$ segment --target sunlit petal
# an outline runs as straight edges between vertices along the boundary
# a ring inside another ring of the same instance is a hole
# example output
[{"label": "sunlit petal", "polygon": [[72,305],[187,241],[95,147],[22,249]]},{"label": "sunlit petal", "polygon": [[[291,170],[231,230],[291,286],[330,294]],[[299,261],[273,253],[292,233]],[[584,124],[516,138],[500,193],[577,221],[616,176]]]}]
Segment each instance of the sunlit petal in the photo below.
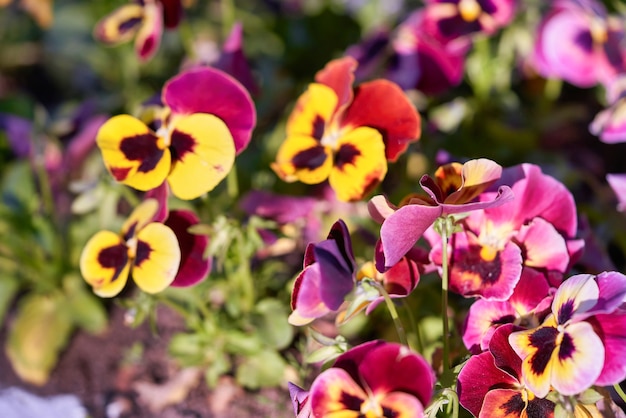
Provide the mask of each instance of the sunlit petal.
[{"label": "sunlit petal", "polygon": [[307,184],[317,184],[322,182],[328,178],[333,166],[331,148],[320,145],[318,141],[313,137],[296,135],[288,137],[282,144],[278,151],[276,158],[276,162],[271,166],[278,176],[285,181],[292,182],[297,180]]},{"label": "sunlit petal", "polygon": [[117,295],[123,288],[127,282],[130,266],[130,261],[128,255],[128,250],[122,238],[118,235],[109,231],[100,231],[93,236],[87,243],[82,251],[79,264],[81,273],[86,282],[93,286],[95,293],[102,297],[111,297]]},{"label": "sunlit petal", "polygon": [[554,270],[564,273],[567,268],[570,260],[565,240],[561,234],[549,223],[541,218],[537,217],[527,224],[522,226],[515,238],[521,245],[524,249],[524,264],[531,267],[544,268],[548,270]]},{"label": "sunlit petal", "polygon": [[225,178],[232,168],[235,157],[235,149],[232,136],[225,123],[215,116],[207,114],[193,114],[176,120],[171,136],[172,170],[168,177],[168,182],[173,194],[181,199],[188,200],[196,198],[210,191]]},{"label": "sunlit petal", "polygon": [[302,271],[295,281],[294,288],[292,294],[291,305],[293,311],[289,318],[289,323],[298,326],[306,325],[315,319],[320,317],[330,312],[330,310],[323,302],[320,295],[320,286],[321,280],[320,265],[317,263],[313,263]]},{"label": "sunlit petal", "polygon": [[333,112],[343,109],[352,102],[353,93],[354,72],[359,64],[351,57],[343,57],[331,61],[321,70],[316,74],[315,79],[316,82],[329,87],[333,90],[337,99]]},{"label": "sunlit petal", "polygon": [[478,299],[471,305],[464,324],[463,334],[462,338],[465,345],[470,351],[475,354],[479,353],[487,348],[493,332],[497,326],[507,323],[512,323],[516,317],[516,313],[509,301],[489,301],[482,299]]},{"label": "sunlit petal", "polygon": [[364,391],[352,378],[346,371],[340,368],[333,367],[321,373],[315,380],[311,387],[310,394],[310,401],[314,416],[319,417],[338,418],[359,417],[362,404],[367,401],[367,395]]},{"label": "sunlit petal", "polygon": [[160,223],[151,223],[138,232],[136,254],[132,271],[132,275],[135,282],[142,291],[149,293],[157,293],[165,289],[171,284],[175,277],[179,267],[181,256],[180,250],[176,236],[170,228]]},{"label": "sunlit petal", "polygon": [[463,181],[461,187],[456,191],[446,195],[445,204],[458,204],[470,202],[476,197],[499,179],[502,173],[502,167],[498,164],[488,159],[481,158],[481,159],[470,160],[463,164],[462,169],[462,177]]},{"label": "sunlit petal", "polygon": [[306,136],[321,140],[324,134],[325,129],[329,123],[337,105],[338,99],[336,93],[329,87],[325,85],[316,83],[312,83],[305,92],[298,99],[286,125],[286,132],[288,137],[295,135],[299,135]]},{"label": "sunlit petal", "polygon": [[387,164],[385,154],[385,147],[380,134],[377,130],[367,127],[360,127],[350,131],[339,139],[334,157],[334,165],[329,177],[330,186],[336,191],[338,199],[342,201],[353,201],[362,199],[369,192],[385,177],[387,170]]},{"label": "sunlit petal", "polygon": [[580,274],[571,277],[562,283],[559,287],[554,297],[552,305],[552,311],[556,316],[558,324],[564,324],[573,317],[576,313],[583,313],[591,309],[597,303],[599,295],[599,289],[593,275],[584,274]]},{"label": "sunlit petal", "polygon": [[116,180],[139,190],[145,191],[156,187],[162,184],[170,170],[170,155],[161,139],[148,128],[143,122],[129,115],[119,115],[110,119],[100,128],[96,140],[101,151],[104,162],[108,170]]},{"label": "sunlit petal", "polygon": [[380,405],[386,416],[392,416],[395,418],[413,418],[423,416],[423,406],[417,398],[407,393],[399,392],[392,392],[383,397],[380,401]]},{"label": "sunlit petal", "polygon": [[[526,407],[526,403],[520,390],[508,389],[495,389],[489,391],[486,395],[480,411],[479,418],[520,418],[523,412]],[[542,418],[548,418],[543,416],[542,416]]]}]

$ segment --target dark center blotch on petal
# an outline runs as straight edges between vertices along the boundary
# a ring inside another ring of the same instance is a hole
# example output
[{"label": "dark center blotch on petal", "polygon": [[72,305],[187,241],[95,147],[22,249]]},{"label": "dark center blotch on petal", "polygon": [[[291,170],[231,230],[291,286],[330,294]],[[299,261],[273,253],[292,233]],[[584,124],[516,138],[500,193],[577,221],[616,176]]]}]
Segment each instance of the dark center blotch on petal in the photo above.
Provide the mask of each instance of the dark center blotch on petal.
[{"label": "dark center blotch on petal", "polygon": [[343,406],[344,405],[346,410],[355,411],[360,411],[361,406],[364,400],[358,397],[348,393],[343,392],[341,393],[340,402]]},{"label": "dark center blotch on petal", "polygon": [[118,27],[120,34],[124,34],[129,31],[134,29],[142,22],[143,18],[141,17],[132,17],[120,23]]},{"label": "dark center blotch on petal", "polygon": [[558,314],[558,324],[563,324],[571,318],[574,310],[574,304],[573,300],[569,300],[563,304],[559,309]]},{"label": "dark center blotch on petal", "polygon": [[354,145],[350,144],[342,144],[335,155],[334,166],[338,168],[338,169],[342,169],[345,164],[353,164],[355,160],[361,153]]},{"label": "dark center blotch on petal", "polygon": [[323,118],[319,115],[315,115],[315,117],[312,124],[312,130],[311,134],[314,138],[318,140],[318,141],[321,140],[324,134],[325,128],[325,122]]},{"label": "dark center blotch on petal", "polygon": [[106,248],[100,251],[98,255],[98,263],[104,268],[115,268],[114,274],[112,280],[115,280],[119,275],[126,265],[128,261],[127,248],[124,244],[119,244],[114,246]]},{"label": "dark center blotch on petal", "polygon": [[148,172],[154,169],[162,157],[163,153],[163,150],[159,149],[157,145],[158,138],[154,135],[149,133],[125,138],[121,141],[120,149],[127,159],[133,161],[141,161],[138,172]]},{"label": "dark center blotch on petal", "polygon": [[187,153],[192,153],[196,144],[196,140],[190,135],[186,133],[180,131],[174,130],[171,135],[171,143],[170,150],[172,157],[172,162],[182,161]]},{"label": "dark center blotch on petal", "polygon": [[559,350],[559,358],[563,360],[573,357],[573,355],[576,349],[574,342],[571,336],[567,333],[565,333],[561,342]]},{"label": "dark center blotch on petal", "polygon": [[532,371],[537,375],[539,375],[544,372],[550,360],[552,354],[556,346],[556,339],[559,333],[557,329],[553,327],[541,327],[531,334],[529,338],[530,345],[536,348],[537,352],[531,357],[530,363]]},{"label": "dark center blotch on petal", "polygon": [[517,393],[500,406],[499,409],[504,411],[504,416],[508,416],[510,415],[515,416],[520,415],[526,406],[521,394]]},{"label": "dark center blotch on petal", "polygon": [[327,158],[326,152],[324,147],[320,145],[301,151],[293,156],[292,163],[296,169],[303,169],[314,170],[322,166],[325,162]]},{"label": "dark center blotch on petal", "polygon": [[152,250],[151,246],[147,243],[143,241],[139,240],[137,243],[137,247],[135,260],[135,264],[136,266],[140,266],[144,261],[150,258],[150,253],[151,255]]},{"label": "dark center blotch on petal", "polygon": [[493,260],[489,261],[484,260],[480,255],[481,247],[477,245],[470,245],[467,250],[462,255],[451,260],[452,266],[460,271],[478,275],[484,284],[492,285],[500,279],[502,272],[502,266],[500,258],[500,252],[497,253]]}]

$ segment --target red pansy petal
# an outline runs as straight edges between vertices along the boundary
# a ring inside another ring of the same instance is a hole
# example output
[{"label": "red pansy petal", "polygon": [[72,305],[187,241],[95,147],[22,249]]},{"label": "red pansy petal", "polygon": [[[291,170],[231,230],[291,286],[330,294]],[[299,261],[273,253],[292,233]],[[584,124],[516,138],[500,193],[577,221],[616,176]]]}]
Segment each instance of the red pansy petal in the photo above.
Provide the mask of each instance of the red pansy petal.
[{"label": "red pansy petal", "polygon": [[192,234],[187,231],[190,227],[199,223],[199,219],[196,214],[188,210],[174,210],[170,212],[165,224],[173,230],[176,235],[181,251],[181,258],[179,270],[171,286],[176,287],[184,287],[191,286],[198,283],[206,277],[211,268],[212,261],[210,257],[205,257],[204,255],[209,242],[208,235]]},{"label": "red pansy petal", "polygon": [[315,81],[331,88],[336,93],[338,100],[335,111],[342,109],[352,101],[353,95],[354,72],[358,64],[352,57],[344,57],[330,62],[321,70],[315,75]]}]

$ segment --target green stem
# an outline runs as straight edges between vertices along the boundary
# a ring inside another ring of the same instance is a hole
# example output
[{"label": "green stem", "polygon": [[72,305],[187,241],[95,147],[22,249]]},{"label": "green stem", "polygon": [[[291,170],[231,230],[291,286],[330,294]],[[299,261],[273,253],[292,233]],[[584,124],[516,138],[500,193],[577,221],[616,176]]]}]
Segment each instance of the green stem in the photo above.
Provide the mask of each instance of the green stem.
[{"label": "green stem", "polygon": [[416,336],[417,351],[421,354],[423,354],[424,346],[421,334],[421,329],[416,321],[412,311],[405,297],[402,300],[406,312],[409,318],[411,328],[414,332]]},{"label": "green stem", "polygon": [[622,401],[626,403],[626,394],[619,384],[620,383],[616,383],[613,387],[622,400]]},{"label": "green stem", "polygon": [[232,199],[237,199],[239,192],[237,170],[234,164],[227,176],[227,192],[228,196]]},{"label": "green stem", "polygon": [[224,39],[226,39],[230,33],[230,31],[235,22],[235,7],[234,0],[221,0],[220,4],[221,4],[222,23],[222,27]]},{"label": "green stem", "polygon": [[443,375],[447,375],[450,369],[449,354],[449,343],[448,339],[449,335],[448,312],[448,292],[449,284],[448,261],[448,236],[450,229],[450,218],[446,218],[443,223],[441,228],[442,248],[442,308],[443,330],[443,334],[442,338],[443,342],[443,357],[442,359]]},{"label": "green stem", "polygon": [[372,280],[372,282],[376,287],[385,300],[385,303],[389,311],[397,331],[400,343],[404,345],[409,346],[405,331],[400,319],[394,303],[386,290],[383,285],[376,281]]}]

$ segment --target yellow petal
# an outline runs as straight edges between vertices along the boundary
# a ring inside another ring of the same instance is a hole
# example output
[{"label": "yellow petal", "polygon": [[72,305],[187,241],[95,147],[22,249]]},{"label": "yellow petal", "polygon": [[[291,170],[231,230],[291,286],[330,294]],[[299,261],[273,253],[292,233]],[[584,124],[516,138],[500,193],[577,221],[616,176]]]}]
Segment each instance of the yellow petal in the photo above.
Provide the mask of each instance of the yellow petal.
[{"label": "yellow petal", "polygon": [[178,271],[181,257],[180,249],[175,233],[168,227],[159,223],[151,223],[137,233],[137,248],[135,262],[132,272],[133,279],[140,289],[148,293],[156,293],[161,291],[168,287],[173,281]]},{"label": "yellow petal", "polygon": [[160,138],[138,119],[128,115],[119,115],[110,119],[102,126],[98,132],[96,140],[101,151],[105,165],[109,171],[116,180],[141,191],[146,191],[157,187],[163,183],[170,170],[170,154],[166,147],[164,140]]},{"label": "yellow petal", "polygon": [[385,153],[385,148],[382,136],[377,130],[367,127],[359,127],[342,136],[338,141],[338,147],[335,153],[335,163],[329,177],[330,185],[335,191],[339,200],[346,201],[360,200],[367,194],[385,177],[387,170],[387,163]]},{"label": "yellow petal", "polygon": [[141,204],[136,207],[124,223],[122,227],[122,234],[125,240],[127,240],[134,236],[149,223],[151,223],[158,210],[158,203],[156,199],[146,199]]},{"label": "yellow petal", "polygon": [[111,45],[122,43],[128,41],[134,37],[142,23],[144,16],[144,9],[140,4],[132,3],[122,6],[100,20],[96,25],[94,32],[94,37],[101,42]]},{"label": "yellow petal", "polygon": [[329,87],[325,85],[317,83],[311,83],[308,88],[307,91],[300,96],[288,120],[286,127],[287,137],[294,135],[303,135],[313,137],[319,140],[323,137],[324,129],[330,122],[338,102],[337,94]]},{"label": "yellow petal", "polygon": [[232,168],[235,157],[235,147],[233,138],[226,124],[216,116],[208,114],[198,113],[183,117],[175,121],[171,139],[171,148],[173,157],[171,173],[168,178],[168,182],[174,195],[181,199],[188,200],[196,198],[212,190],[225,178]]},{"label": "yellow petal", "polygon": [[122,238],[118,235],[109,231],[100,231],[93,236],[87,243],[82,251],[79,263],[82,276],[93,288],[94,293],[102,297],[111,297],[117,295],[123,288],[127,282],[130,266],[130,260],[128,259],[127,248]]},{"label": "yellow petal", "polygon": [[314,137],[299,135],[288,137],[278,150],[276,161],[271,167],[281,179],[288,182],[299,181],[308,184],[317,184],[322,182],[328,178],[332,168],[332,152],[330,147],[322,146]]}]

